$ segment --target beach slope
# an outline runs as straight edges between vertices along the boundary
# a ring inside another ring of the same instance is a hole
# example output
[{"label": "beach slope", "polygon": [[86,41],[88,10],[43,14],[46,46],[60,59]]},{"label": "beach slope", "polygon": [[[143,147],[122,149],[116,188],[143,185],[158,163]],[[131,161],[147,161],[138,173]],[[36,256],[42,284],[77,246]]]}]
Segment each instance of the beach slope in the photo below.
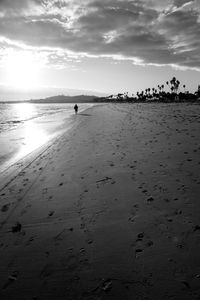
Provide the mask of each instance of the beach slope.
[{"label": "beach slope", "polygon": [[200,291],[200,256],[199,252],[200,240],[200,206],[199,202],[200,186],[199,170],[200,162],[200,106],[185,104],[108,104],[91,108],[76,116],[79,120],[73,128],[63,134],[28,163],[21,164],[19,171],[8,175],[1,186],[0,222],[0,298],[6,300],[41,299],[71,300],[80,299],[177,299],[199,299]]}]

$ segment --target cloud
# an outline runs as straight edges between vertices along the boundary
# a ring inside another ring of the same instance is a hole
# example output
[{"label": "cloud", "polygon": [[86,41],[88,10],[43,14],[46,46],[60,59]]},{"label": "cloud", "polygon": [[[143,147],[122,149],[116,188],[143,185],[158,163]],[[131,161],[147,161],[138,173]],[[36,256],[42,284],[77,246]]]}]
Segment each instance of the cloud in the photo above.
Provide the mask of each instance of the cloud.
[{"label": "cloud", "polygon": [[190,1],[191,0],[175,0],[174,2],[174,6],[178,7],[177,8],[185,6],[189,4],[191,4],[195,1],[194,0]]},{"label": "cloud", "polygon": [[0,3],[0,36],[5,38],[11,42],[21,44],[39,49],[47,48],[52,49],[53,57],[53,62],[56,63],[56,54],[55,49],[60,49],[65,55],[57,55],[59,63],[65,65],[67,60],[66,57],[73,53],[74,57],[83,56],[102,56],[132,60],[134,63],[160,66],[167,65],[176,66],[182,68],[200,69],[200,44],[199,40],[200,32],[200,5],[198,0],[189,1],[187,0],[131,0],[86,0],[82,1],[74,0],[54,0],[50,1],[46,0],[41,1],[37,0],[2,0]]}]

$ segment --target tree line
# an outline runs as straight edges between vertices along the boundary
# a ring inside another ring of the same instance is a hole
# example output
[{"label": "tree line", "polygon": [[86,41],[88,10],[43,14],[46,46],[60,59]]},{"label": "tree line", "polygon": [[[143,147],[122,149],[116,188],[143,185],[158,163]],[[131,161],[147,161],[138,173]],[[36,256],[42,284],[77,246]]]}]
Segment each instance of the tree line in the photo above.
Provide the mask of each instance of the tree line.
[{"label": "tree line", "polygon": [[186,86],[185,84],[181,85],[180,81],[174,77],[171,80],[166,82],[166,84],[157,85],[157,87],[150,88],[146,88],[146,89],[140,92],[137,92],[136,95],[132,94],[131,97],[128,92],[123,93],[119,93],[115,95],[108,95],[110,96],[100,98],[98,101],[113,102],[194,102],[199,101],[200,103],[200,85],[199,85],[197,90],[194,94],[186,90]]}]

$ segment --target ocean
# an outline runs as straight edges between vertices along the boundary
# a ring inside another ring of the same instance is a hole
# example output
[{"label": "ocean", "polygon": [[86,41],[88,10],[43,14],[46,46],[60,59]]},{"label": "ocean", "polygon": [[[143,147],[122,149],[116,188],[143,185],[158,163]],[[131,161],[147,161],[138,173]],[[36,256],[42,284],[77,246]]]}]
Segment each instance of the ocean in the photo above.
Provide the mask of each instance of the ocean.
[{"label": "ocean", "polygon": [[[66,118],[75,113],[73,109],[74,103],[66,104],[44,104],[22,103],[0,103],[0,133],[6,131],[11,130],[18,127],[18,126],[31,120],[36,119],[43,117],[55,116],[55,117],[64,112],[66,114]],[[79,106],[79,110],[82,111],[92,106],[94,104],[82,103]]]},{"label": "ocean", "polygon": [[[52,138],[56,136],[62,129],[66,130],[73,119],[74,111],[74,104],[44,104],[22,103],[0,103],[0,172],[4,171],[9,166],[46,143]],[[80,113],[86,109],[94,105],[94,104],[82,103],[78,104]]]}]

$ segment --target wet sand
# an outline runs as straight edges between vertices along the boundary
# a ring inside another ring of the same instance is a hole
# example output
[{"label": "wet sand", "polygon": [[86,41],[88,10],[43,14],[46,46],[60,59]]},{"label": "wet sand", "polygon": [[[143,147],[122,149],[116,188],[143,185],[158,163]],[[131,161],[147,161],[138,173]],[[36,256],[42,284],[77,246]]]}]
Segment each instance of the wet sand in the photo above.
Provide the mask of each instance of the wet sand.
[{"label": "wet sand", "polygon": [[0,201],[1,222],[0,227],[0,298],[5,300],[40,299],[72,300],[83,299],[181,299],[200,299],[200,256],[199,252],[200,240],[200,205],[199,201],[200,187],[199,169],[200,165],[200,106],[185,104],[138,104],[134,105],[124,104],[110,104],[92,108],[79,115],[72,128],[42,149],[16,166],[14,172],[8,172],[1,182]]},{"label": "wet sand", "polygon": [[[6,104],[1,106],[2,112],[2,116],[5,112],[5,115],[0,124],[0,179],[1,177],[1,173],[9,167],[32,152],[44,145],[64,131],[70,128],[74,121],[74,115],[73,104],[40,104],[19,103],[10,105]],[[79,108],[79,112],[83,112],[84,110],[97,104],[80,103]],[[3,106],[6,105],[6,108]]]}]

